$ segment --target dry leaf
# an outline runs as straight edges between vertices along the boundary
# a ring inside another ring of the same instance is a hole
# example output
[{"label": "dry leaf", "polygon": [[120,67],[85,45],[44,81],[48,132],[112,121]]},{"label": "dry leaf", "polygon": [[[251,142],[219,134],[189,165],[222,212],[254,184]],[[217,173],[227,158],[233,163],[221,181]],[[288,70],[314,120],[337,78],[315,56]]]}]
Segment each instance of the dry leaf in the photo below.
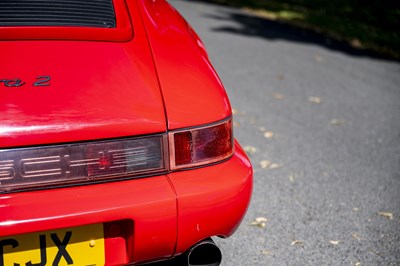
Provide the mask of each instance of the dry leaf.
[{"label": "dry leaf", "polygon": [[359,241],[362,239],[358,236],[358,234],[357,233],[353,233],[352,236],[353,238]]},{"label": "dry leaf", "polygon": [[323,59],[320,55],[316,54],[318,55],[315,55],[315,61],[320,62],[324,61],[323,60]]},{"label": "dry leaf", "polygon": [[258,223],[254,221],[249,224],[249,225],[253,226],[257,226],[263,228],[266,226],[266,223]]},{"label": "dry leaf", "polygon": [[314,103],[319,104],[321,103],[321,99],[318,97],[315,96],[311,96],[308,98],[310,102]]},{"label": "dry leaf", "polygon": [[337,241],[332,240],[330,241],[329,242],[333,245],[338,245],[340,241],[341,240],[335,240]]},{"label": "dry leaf", "polygon": [[389,219],[392,220],[393,218],[393,213],[389,212],[378,212],[377,214],[384,217]]},{"label": "dry leaf", "polygon": [[255,221],[250,222],[249,225],[253,226],[257,226],[263,228],[266,226],[266,222],[268,221],[267,218],[261,217],[259,217],[255,219]]},{"label": "dry leaf", "polygon": [[269,167],[271,163],[269,160],[262,160],[260,163],[261,168],[263,168],[264,169]]},{"label": "dry leaf", "polygon": [[249,145],[250,146],[245,146],[244,149],[246,152],[252,154],[257,152],[257,148],[254,147]]},{"label": "dry leaf", "polygon": [[272,251],[268,250],[263,250],[262,253],[264,255],[271,255],[274,253]]},{"label": "dry leaf", "polygon": [[345,123],[346,122],[342,119],[332,119],[330,122],[331,125],[341,125]]},{"label": "dry leaf", "polygon": [[272,163],[271,165],[270,163],[269,169],[273,169],[280,168],[282,165],[276,163]]},{"label": "dry leaf", "polygon": [[272,131],[267,131],[264,133],[264,137],[267,138],[272,138],[274,134]]},{"label": "dry leaf", "polygon": [[282,94],[278,93],[273,93],[273,97],[279,100],[283,100],[284,98],[284,96]]},{"label": "dry leaf", "polygon": [[266,222],[269,220],[267,218],[263,217],[259,217],[254,220],[257,222]]},{"label": "dry leaf", "polygon": [[295,240],[291,243],[292,247],[294,245],[302,245],[303,243],[303,241],[299,240]]},{"label": "dry leaf", "polygon": [[359,262],[357,262],[353,265],[356,266],[361,266],[361,263]]}]

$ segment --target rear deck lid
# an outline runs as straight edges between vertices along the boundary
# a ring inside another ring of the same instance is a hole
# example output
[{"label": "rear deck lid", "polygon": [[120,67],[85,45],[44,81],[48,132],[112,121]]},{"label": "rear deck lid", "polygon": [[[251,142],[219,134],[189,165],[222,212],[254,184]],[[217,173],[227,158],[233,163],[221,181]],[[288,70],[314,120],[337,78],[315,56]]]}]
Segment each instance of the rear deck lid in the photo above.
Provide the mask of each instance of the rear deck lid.
[{"label": "rear deck lid", "polygon": [[[166,121],[163,103],[151,54],[139,14],[131,10],[132,23],[135,27],[135,33],[133,38],[131,22],[123,19],[128,12],[115,5],[124,1],[116,0],[114,5],[116,16],[116,28],[101,27],[51,26],[0,26],[0,112],[0,148],[15,147],[126,137],[156,133],[166,132]],[[118,14],[122,14],[122,21]],[[126,29],[130,32],[127,36]]]}]

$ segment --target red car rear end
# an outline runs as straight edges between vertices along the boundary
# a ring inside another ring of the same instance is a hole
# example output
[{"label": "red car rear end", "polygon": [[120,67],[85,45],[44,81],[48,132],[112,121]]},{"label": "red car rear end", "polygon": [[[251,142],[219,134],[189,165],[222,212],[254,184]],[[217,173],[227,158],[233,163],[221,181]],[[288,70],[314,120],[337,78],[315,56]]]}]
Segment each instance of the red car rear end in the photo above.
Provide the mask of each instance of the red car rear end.
[{"label": "red car rear end", "polygon": [[[222,84],[210,63],[200,39],[182,17],[165,1],[86,0],[82,1],[6,1],[0,4],[0,265],[109,265],[136,264],[170,259],[183,254],[194,254],[204,252],[200,245],[210,246],[209,252],[217,252],[208,239],[213,236],[228,237],[235,231],[244,215],[250,201],[252,186],[252,169],[248,158],[233,137],[231,108]],[[208,254],[195,263],[219,263]]]}]

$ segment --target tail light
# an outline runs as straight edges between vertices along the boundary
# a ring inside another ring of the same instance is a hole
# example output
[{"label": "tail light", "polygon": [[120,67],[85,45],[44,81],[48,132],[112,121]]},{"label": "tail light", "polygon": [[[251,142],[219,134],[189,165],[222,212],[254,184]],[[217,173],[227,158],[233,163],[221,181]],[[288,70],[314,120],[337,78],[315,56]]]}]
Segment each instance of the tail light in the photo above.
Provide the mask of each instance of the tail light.
[{"label": "tail light", "polygon": [[208,164],[220,161],[230,157],[233,153],[233,146],[232,121],[231,119],[215,124],[191,129],[175,131],[169,134],[170,156],[170,167],[172,170],[197,166]]},{"label": "tail light", "polygon": [[97,182],[111,180],[120,180],[134,177],[158,174],[176,170],[209,164],[224,160],[233,154],[233,144],[232,123],[230,119],[210,125],[174,131],[164,134],[115,140],[24,148],[6,149],[0,150],[0,192],[31,189],[90,182]]},{"label": "tail light", "polygon": [[23,148],[0,150],[0,192],[47,186],[52,185],[62,185],[92,181],[131,177],[141,175],[167,170],[164,153],[166,144],[166,138],[163,134],[154,136],[129,139],[70,144],[29,148]]}]

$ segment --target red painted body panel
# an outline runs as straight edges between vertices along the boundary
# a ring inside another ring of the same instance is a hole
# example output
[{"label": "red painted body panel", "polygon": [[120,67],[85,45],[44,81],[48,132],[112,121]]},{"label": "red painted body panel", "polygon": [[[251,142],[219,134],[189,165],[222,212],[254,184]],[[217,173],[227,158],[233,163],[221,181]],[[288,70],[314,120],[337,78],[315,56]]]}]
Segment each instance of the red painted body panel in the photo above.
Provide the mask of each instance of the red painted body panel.
[{"label": "red painted body panel", "polygon": [[235,156],[227,163],[207,168],[207,169],[192,170],[189,175],[187,172],[179,172],[171,174],[170,178],[174,186],[178,199],[178,232],[177,253],[182,253],[200,240],[215,235],[227,237],[234,233],[246,211],[250,200],[252,189],[252,170],[250,162],[242,149],[236,144]]},{"label": "red painted body panel", "polygon": [[[244,152],[236,143],[236,151],[234,156],[227,161],[213,166],[148,178],[86,186],[65,188],[50,190],[0,195],[0,236],[10,236],[16,234],[76,226],[86,224],[101,223],[122,220],[129,220],[133,222],[133,235],[125,243],[128,247],[126,255],[130,262],[138,262],[166,258],[183,252],[200,240],[214,235],[225,236],[231,235],[239,224],[247,208],[250,199],[252,187],[252,171],[250,163]],[[122,258],[118,263],[125,263]]]},{"label": "red painted body panel", "polygon": [[[152,58],[143,27],[138,27],[142,24],[137,10],[132,10],[133,24],[139,24],[135,31],[135,37],[132,41],[123,43],[76,41],[0,41],[0,79],[19,79],[26,84],[19,87],[7,87],[0,82],[0,147],[6,147],[56,143],[129,136],[166,131],[166,122],[163,103]],[[38,76],[51,76],[50,86],[34,87],[33,84]]]},{"label": "red painted body panel", "polygon": [[[57,28],[36,27],[0,28],[0,80],[10,79],[26,83],[22,86],[7,86],[0,81],[0,162],[2,148],[33,146],[135,136],[186,128],[221,121],[231,116],[231,108],[225,91],[209,60],[201,40],[176,10],[163,0],[115,0],[118,27],[114,30],[71,27],[62,31]],[[33,191],[0,194],[0,237],[104,222],[107,265],[117,265],[165,259],[181,254],[203,239],[214,236],[229,237],[239,225],[249,204],[252,188],[252,169],[249,160],[236,141],[235,152],[230,159],[211,165],[143,178],[112,182]],[[33,86],[39,76],[51,76],[50,86]]]},{"label": "red painted body panel", "polygon": [[79,225],[99,223],[128,219],[134,222],[134,243],[129,243],[135,247],[129,256],[136,261],[149,259],[155,257],[166,257],[171,256],[174,250],[176,235],[176,207],[175,196],[170,184],[164,175],[145,179],[138,179],[129,181],[42,191],[20,193],[0,196],[1,207],[0,218],[0,236],[3,236],[61,228],[73,227]]},{"label": "red painted body panel", "polygon": [[[168,120],[168,128],[173,129],[213,122],[221,120],[231,115],[231,110],[229,102],[224,89],[206,54],[201,41],[176,10],[171,7],[166,1],[158,1],[138,0],[140,10],[142,11],[143,19],[147,32],[156,65],[161,86],[165,102]],[[129,6],[133,9],[133,2],[129,2]]]}]

